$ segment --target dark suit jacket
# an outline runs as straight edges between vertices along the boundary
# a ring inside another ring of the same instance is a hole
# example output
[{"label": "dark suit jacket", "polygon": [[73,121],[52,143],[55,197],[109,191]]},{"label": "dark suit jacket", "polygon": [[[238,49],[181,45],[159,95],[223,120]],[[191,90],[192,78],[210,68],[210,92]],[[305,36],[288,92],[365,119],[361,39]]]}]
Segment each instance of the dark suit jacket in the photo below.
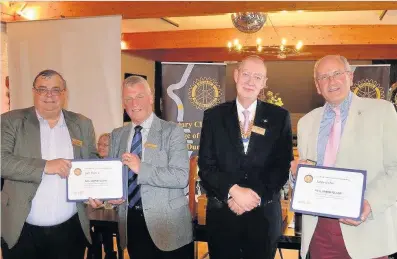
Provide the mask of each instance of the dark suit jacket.
[{"label": "dark suit jacket", "polygon": [[227,201],[229,189],[235,184],[253,189],[261,197],[262,202],[271,201],[278,193],[287,180],[291,161],[293,156],[292,151],[292,137],[289,111],[274,105],[258,101],[253,125],[267,130],[263,136],[252,131],[247,153],[245,155],[240,133],[237,109],[235,101],[224,103],[205,111],[202,129],[198,163],[201,182],[209,197],[214,197],[223,202]]},{"label": "dark suit jacket", "polygon": [[[36,193],[38,187],[41,181],[46,161],[42,159],[41,154],[40,127],[34,107],[24,109],[14,110],[1,115],[1,175],[5,179],[4,186],[1,195],[1,234],[10,249],[17,243],[24,224],[31,208],[31,203]],[[70,134],[70,137],[82,141],[81,146],[73,145],[74,157],[80,159],[97,158],[95,140],[95,135],[93,125],[91,120],[79,114],[63,110],[64,118]],[[83,203],[77,203],[78,214],[84,232],[88,240],[90,240],[89,229],[89,222],[86,216]]]}]

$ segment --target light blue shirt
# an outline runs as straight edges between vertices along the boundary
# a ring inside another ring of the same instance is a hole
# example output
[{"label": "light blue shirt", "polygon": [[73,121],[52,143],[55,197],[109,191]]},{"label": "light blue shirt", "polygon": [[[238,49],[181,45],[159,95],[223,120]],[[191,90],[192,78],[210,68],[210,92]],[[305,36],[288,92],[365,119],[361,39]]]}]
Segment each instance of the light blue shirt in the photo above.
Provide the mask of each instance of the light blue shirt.
[{"label": "light blue shirt", "polygon": [[[51,226],[63,223],[72,217],[77,211],[76,202],[67,202],[66,189],[66,179],[62,179],[59,175],[47,175],[43,171],[42,180],[32,201],[32,206],[29,214],[26,220],[27,223],[39,226]],[[73,149],[71,139],[64,117],[62,113],[55,127],[51,128],[46,120],[39,115],[36,111],[40,126],[41,155],[43,160],[51,160],[59,158],[70,159],[74,159]]]},{"label": "light blue shirt", "polygon": [[[328,140],[334,120],[336,115],[332,108],[332,106],[328,103],[326,103],[324,113],[320,125],[317,146],[317,162],[316,160],[318,166],[322,166],[324,161],[325,151]],[[342,136],[345,124],[346,124],[353,93],[350,91],[348,96],[340,105],[341,117],[342,123],[342,127],[341,136]],[[289,180],[292,187],[295,185],[295,180],[290,172]]]},{"label": "light blue shirt", "polygon": [[[323,117],[320,124],[317,146],[317,166],[322,166],[323,165],[326,147],[328,140],[336,115],[332,108],[332,106],[328,103],[326,103],[324,112]],[[343,133],[344,127],[346,123],[351,102],[352,98],[352,92],[349,92],[348,97],[340,104],[341,120],[342,122],[341,137]]]}]

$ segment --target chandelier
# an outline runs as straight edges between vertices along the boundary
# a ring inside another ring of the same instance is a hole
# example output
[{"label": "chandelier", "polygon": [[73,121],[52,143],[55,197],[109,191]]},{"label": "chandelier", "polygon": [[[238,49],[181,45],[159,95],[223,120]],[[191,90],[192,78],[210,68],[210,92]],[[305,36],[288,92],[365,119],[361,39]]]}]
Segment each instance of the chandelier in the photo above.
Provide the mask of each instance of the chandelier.
[{"label": "chandelier", "polygon": [[[276,34],[280,39],[280,45],[265,45],[262,43],[262,39],[258,37],[254,43],[252,39],[252,41],[245,44],[245,45],[237,38],[231,41],[228,41],[227,45],[229,52],[244,53],[250,53],[259,55],[262,54],[276,56],[281,59],[284,59],[288,56],[301,54],[301,50],[303,46],[303,42],[299,40],[294,46],[289,46],[286,39],[280,37],[276,29],[273,25],[269,16],[263,13],[257,12],[244,12],[242,13],[235,13],[231,15],[232,22],[236,29],[244,33],[249,34],[259,32],[262,28],[268,19],[270,23]],[[249,35],[248,38],[252,38]]]}]

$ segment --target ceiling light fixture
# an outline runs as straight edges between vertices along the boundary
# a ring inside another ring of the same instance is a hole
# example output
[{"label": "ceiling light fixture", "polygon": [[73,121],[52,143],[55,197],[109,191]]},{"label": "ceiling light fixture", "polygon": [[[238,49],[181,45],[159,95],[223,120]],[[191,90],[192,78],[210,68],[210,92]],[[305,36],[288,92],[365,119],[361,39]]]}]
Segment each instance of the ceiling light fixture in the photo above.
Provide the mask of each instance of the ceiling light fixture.
[{"label": "ceiling light fixture", "polygon": [[[287,45],[287,38],[281,38],[271,20],[269,15],[261,13],[235,13],[231,15],[234,26],[240,31],[246,34],[250,34],[257,32],[259,34],[267,19],[269,21],[276,34],[280,38],[281,44],[279,45],[265,45],[261,37],[256,38],[255,44],[249,43],[243,45],[242,40],[237,38],[231,41],[227,41],[227,47],[229,52],[261,54],[275,56],[281,59],[284,59],[288,56],[301,54],[301,50],[303,47],[303,43],[300,39],[294,46],[290,45]],[[247,41],[252,41],[252,37],[249,35]]]}]

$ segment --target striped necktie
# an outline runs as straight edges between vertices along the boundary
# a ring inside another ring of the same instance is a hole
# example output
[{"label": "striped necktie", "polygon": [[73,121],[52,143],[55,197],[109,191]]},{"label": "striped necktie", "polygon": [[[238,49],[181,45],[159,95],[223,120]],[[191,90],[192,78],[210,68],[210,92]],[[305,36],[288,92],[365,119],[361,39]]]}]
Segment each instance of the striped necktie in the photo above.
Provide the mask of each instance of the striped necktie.
[{"label": "striped necktie", "polygon": [[[128,175],[128,203],[130,208],[134,207],[136,205],[141,205],[140,185],[137,184],[137,176],[139,176],[135,173],[130,169],[129,168]],[[142,156],[142,133],[141,135],[142,126],[137,126],[133,129],[135,129],[134,138],[133,136],[130,152],[131,153],[136,154],[140,159]]]}]

